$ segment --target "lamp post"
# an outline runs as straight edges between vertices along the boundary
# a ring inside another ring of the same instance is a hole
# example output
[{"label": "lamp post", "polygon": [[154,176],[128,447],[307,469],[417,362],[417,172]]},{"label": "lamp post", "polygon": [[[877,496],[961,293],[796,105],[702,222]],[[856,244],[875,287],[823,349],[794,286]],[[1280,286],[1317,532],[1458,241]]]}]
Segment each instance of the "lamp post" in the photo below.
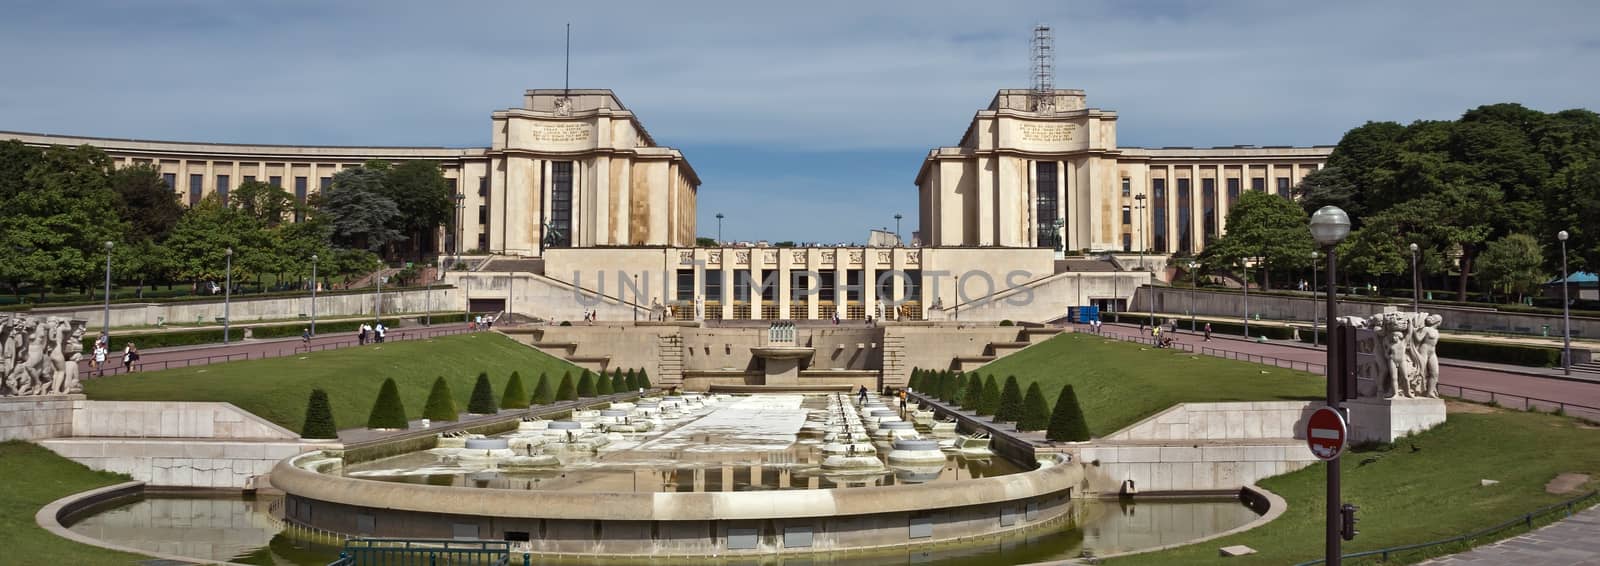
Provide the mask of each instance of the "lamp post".
[{"label": "lamp post", "polygon": [[230,313],[231,291],[231,259],[234,253],[231,247],[225,250],[226,265],[225,268],[225,295],[223,325],[224,325],[224,345],[230,343],[230,329],[231,317]]},{"label": "lamp post", "polygon": [[1412,272],[1413,280],[1413,313],[1420,312],[1419,301],[1420,303],[1420,274],[1418,270],[1418,257],[1419,247],[1417,243],[1412,243],[1408,246],[1411,253]]},{"label": "lamp post", "polygon": [[1247,340],[1250,338],[1249,329],[1249,322],[1250,318],[1248,310],[1248,291],[1251,280],[1249,272],[1248,258],[1242,261],[1242,266],[1244,271],[1243,290],[1243,302],[1244,336]]},{"label": "lamp post", "polygon": [[379,272],[374,275],[375,291],[375,326],[381,325],[381,285],[383,281],[382,273],[383,269],[381,266]]},{"label": "lamp post", "polygon": [[316,295],[318,284],[317,269],[318,259],[318,255],[314,254],[310,258],[312,262],[310,319],[309,332],[311,336],[316,336]]},{"label": "lamp post", "polygon": [[[101,337],[106,343],[106,349],[110,349],[110,248],[115,245],[106,239],[106,310],[101,321]],[[1565,242],[1561,244],[1565,247]]]},{"label": "lamp post", "polygon": [[[1336,246],[1349,234],[1350,222],[1347,214],[1340,208],[1333,206],[1324,206],[1313,214],[1310,221],[1310,230],[1314,239],[1323,249],[1327,257],[1326,271],[1330,290],[1326,303],[1326,317],[1330,330],[1337,318],[1336,303],[1332,292],[1336,279],[1337,261]],[[1336,457],[1327,464],[1325,547],[1325,565],[1338,566],[1341,562],[1341,550],[1340,459]],[[1335,333],[1330,332],[1325,368],[1327,372],[1326,381],[1327,406],[1341,412],[1340,404],[1343,394],[1339,389],[1340,380],[1333,374],[1337,354]]]},{"label": "lamp post", "polygon": [[461,233],[461,217],[464,206],[464,201],[465,197],[463,193],[456,193],[453,197],[456,204],[456,214],[452,221],[454,225],[452,226],[453,238],[453,244],[455,259],[449,268],[453,269],[455,265],[460,263],[462,234]]},{"label": "lamp post", "polygon": [[715,216],[718,222],[717,238],[717,242],[718,246],[722,246],[722,221],[724,218],[724,214],[719,212]]},{"label": "lamp post", "polygon": [[1570,321],[1569,315],[1568,280],[1567,254],[1566,245],[1569,235],[1567,231],[1561,230],[1557,235],[1560,242],[1562,253],[1562,288],[1563,310],[1563,349],[1562,362],[1564,374],[1571,375]]},{"label": "lamp post", "polygon": [[1140,269],[1144,271],[1145,267],[1144,255],[1149,237],[1148,230],[1148,220],[1144,212],[1146,208],[1145,200],[1148,197],[1142,193],[1135,196],[1136,205],[1135,207],[1139,214],[1142,226],[1139,245],[1140,261]]},{"label": "lamp post", "polygon": [[1187,265],[1191,273],[1192,285],[1189,295],[1189,313],[1191,317],[1191,333],[1196,333],[1196,317],[1193,308],[1193,303],[1195,291],[1198,287],[1198,268],[1200,264],[1191,260]]},{"label": "lamp post", "polygon": [[1318,270],[1317,261],[1319,258],[1319,253],[1314,249],[1311,253],[1311,262],[1313,270],[1313,275],[1310,284],[1313,295],[1313,303],[1312,307],[1313,319],[1313,326],[1312,331],[1314,347],[1318,346],[1319,342],[1318,331],[1318,320],[1319,316],[1316,310],[1317,298],[1318,294],[1317,287],[1318,282],[1317,275]]},{"label": "lamp post", "polygon": [[903,218],[902,214],[897,213],[893,216],[896,221],[896,227],[895,234],[897,239],[896,244],[903,246],[903,240],[901,240],[901,219]]},{"label": "lamp post", "polygon": [[639,305],[638,286],[638,281],[639,275],[636,273],[633,274],[634,284],[633,288],[634,300],[634,305],[632,309],[633,313],[633,319],[636,323],[638,320],[638,309]]}]

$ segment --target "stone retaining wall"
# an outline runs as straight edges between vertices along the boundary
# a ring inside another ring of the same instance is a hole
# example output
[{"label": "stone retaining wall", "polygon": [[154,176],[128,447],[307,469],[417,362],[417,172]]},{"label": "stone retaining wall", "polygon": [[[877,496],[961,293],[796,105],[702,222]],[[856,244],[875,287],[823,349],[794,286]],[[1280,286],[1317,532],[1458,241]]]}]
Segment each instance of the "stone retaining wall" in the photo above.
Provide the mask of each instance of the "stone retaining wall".
[{"label": "stone retaining wall", "polygon": [[70,436],[73,428],[74,404],[83,402],[84,396],[80,394],[60,395],[0,398],[0,441],[15,440],[34,440]]}]

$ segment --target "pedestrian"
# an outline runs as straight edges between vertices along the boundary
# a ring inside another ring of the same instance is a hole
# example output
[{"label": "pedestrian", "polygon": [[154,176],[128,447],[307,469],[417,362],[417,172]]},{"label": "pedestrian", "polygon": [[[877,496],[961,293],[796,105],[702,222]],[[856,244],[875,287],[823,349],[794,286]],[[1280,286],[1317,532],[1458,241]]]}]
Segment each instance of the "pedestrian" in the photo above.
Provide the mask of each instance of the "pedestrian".
[{"label": "pedestrian", "polygon": [[1212,326],[1209,322],[1204,325],[1204,341],[1211,341]]},{"label": "pedestrian", "polygon": [[1156,326],[1152,328],[1152,336],[1157,347],[1162,347],[1161,342],[1161,326]]},{"label": "pedestrian", "polygon": [[308,328],[303,328],[302,337],[302,344],[308,348],[311,335]]},{"label": "pedestrian", "polygon": [[369,327],[366,323],[362,323],[358,329],[358,341],[359,345],[366,345],[369,333]]},{"label": "pedestrian", "polygon": [[908,395],[906,390],[904,389],[899,391],[898,395],[900,403],[900,407],[904,412],[908,407]]},{"label": "pedestrian", "polygon": [[132,364],[138,359],[138,354],[135,346],[131,341],[125,345],[122,359],[125,373],[130,373]]},{"label": "pedestrian", "polygon": [[859,390],[858,394],[859,404],[864,405],[867,400],[868,390],[863,384]]},{"label": "pedestrian", "polygon": [[383,343],[385,338],[386,328],[380,321],[376,326],[374,331],[377,344],[378,343]]},{"label": "pedestrian", "polygon": [[108,338],[102,335],[95,343],[93,353],[94,362],[97,374],[103,375],[103,367],[106,361],[108,350]]}]

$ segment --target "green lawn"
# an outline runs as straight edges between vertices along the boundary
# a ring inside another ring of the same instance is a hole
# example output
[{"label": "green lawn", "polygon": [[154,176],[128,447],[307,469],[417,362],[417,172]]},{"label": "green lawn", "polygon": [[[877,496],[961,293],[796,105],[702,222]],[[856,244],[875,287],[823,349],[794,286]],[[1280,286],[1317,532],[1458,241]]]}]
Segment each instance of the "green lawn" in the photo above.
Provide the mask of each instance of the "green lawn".
[{"label": "green lawn", "polygon": [[1104,436],[1181,402],[1255,401],[1322,398],[1325,387],[1320,375],[1117,341],[1089,334],[1065,333],[981,367],[976,373],[993,376],[1002,384],[1008,375],[1015,375],[1024,390],[1030,382],[1038,381],[1048,401],[1053,404],[1062,386],[1073,384],[1093,436]]},{"label": "green lawn", "polygon": [[[1391,450],[1350,453],[1343,458],[1342,487],[1345,501],[1360,507],[1359,537],[1343,544],[1346,553],[1438,540],[1493,526],[1535,509],[1576,496],[1545,493],[1544,485],[1561,472],[1577,472],[1600,478],[1600,431],[1570,418],[1503,410],[1459,412],[1454,404],[1445,425],[1401,441]],[[1244,533],[1168,551],[1106,561],[1111,565],[1172,564],[1283,565],[1322,557],[1326,467],[1320,465],[1262,481],[1261,485],[1288,500],[1288,511],[1273,522]],[[1242,557],[1218,558],[1218,548],[1240,544],[1256,549],[1258,554]],[[1428,556],[1412,552],[1390,563],[1413,563]],[[1481,479],[1499,480],[1500,484],[1483,488]],[[1593,479],[1584,491],[1600,485]]]},{"label": "green lawn", "polygon": [[52,501],[71,494],[128,481],[126,477],[119,474],[93,471],[36,445],[20,441],[0,442],[0,484],[5,486],[0,492],[0,547],[9,558],[0,558],[0,562],[11,564],[135,564],[148,558],[81,544],[56,536],[37,525],[33,519],[38,510]]},{"label": "green lawn", "polygon": [[497,402],[511,371],[519,371],[530,394],[541,372],[547,372],[556,383],[567,370],[577,374],[579,368],[500,335],[485,332],[343,349],[292,356],[116,376],[85,381],[85,393],[93,400],[189,401],[226,401],[296,432],[302,427],[310,389],[322,386],[327,392],[339,428],[364,427],[384,378],[395,378],[409,417],[419,419],[434,378],[445,376],[459,407],[464,413],[478,372],[489,373]]}]

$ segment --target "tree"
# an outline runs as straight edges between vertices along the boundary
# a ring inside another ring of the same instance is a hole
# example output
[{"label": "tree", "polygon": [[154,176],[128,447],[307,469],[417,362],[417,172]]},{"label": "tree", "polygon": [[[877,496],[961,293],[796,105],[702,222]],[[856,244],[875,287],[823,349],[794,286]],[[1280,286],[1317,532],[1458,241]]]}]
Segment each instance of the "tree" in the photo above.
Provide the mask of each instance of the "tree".
[{"label": "tree", "polygon": [[0,146],[0,158],[17,161],[0,169],[7,174],[21,173],[19,178],[8,179],[0,185],[0,250],[5,250],[4,260],[0,260],[0,281],[6,282],[19,296],[23,285],[30,283],[37,285],[41,298],[48,286],[66,283],[86,287],[101,276],[105,256],[104,241],[123,241],[124,227],[116,212],[119,207],[118,198],[107,180],[112,161],[101,151],[89,146],[70,147],[54,146],[41,151],[24,146],[12,139]]},{"label": "tree", "polygon": [[450,186],[435,161],[405,161],[387,170],[381,194],[395,203],[398,213],[392,226],[397,231],[406,235],[417,258],[421,259],[431,249],[432,237],[438,227],[450,220],[454,209]]},{"label": "tree", "polygon": [[255,260],[264,252],[271,254],[270,246],[261,225],[252,218],[234,209],[223,206],[216,194],[205,197],[184,215],[168,239],[167,246],[171,251],[176,274],[191,281],[223,281],[228,260],[226,250],[234,249],[233,275],[236,280],[241,280],[253,274],[262,262]]},{"label": "tree", "polygon": [[564,375],[562,380],[556,390],[555,399],[558,401],[565,401],[576,400],[578,397],[577,392],[572,380],[570,371]]},{"label": "tree", "polygon": [[973,410],[976,412],[981,405],[984,389],[984,378],[974,373],[967,382],[967,386],[962,398],[961,407]]},{"label": "tree", "polygon": [[653,386],[648,377],[646,370],[640,367],[636,379],[638,388],[647,389],[651,389]]},{"label": "tree", "polygon": [[[627,390],[636,390],[640,387],[636,376],[633,369],[629,368],[626,372],[623,379]],[[622,371],[619,367],[618,372]]]},{"label": "tree", "polygon": [[331,186],[321,192],[315,200],[315,206],[329,217],[334,241],[339,246],[376,252],[387,245],[405,239],[393,226],[398,223],[400,212],[396,203],[385,195],[386,170],[364,166],[341,170],[333,176]]},{"label": "tree", "polygon": [[1013,375],[1008,377],[1003,388],[993,422],[1013,422],[1021,418],[1023,395],[1016,377]]},{"label": "tree", "polygon": [[1526,234],[1513,234],[1489,243],[1480,259],[1480,279],[1496,291],[1515,296],[1519,302],[1525,295],[1537,291],[1548,278],[1542,268],[1544,261],[1542,249],[1537,240]]},{"label": "tree", "polygon": [[718,247],[718,243],[715,239],[707,237],[697,237],[695,245],[697,247]]},{"label": "tree", "polygon": [[474,414],[496,414],[498,410],[490,381],[486,373],[480,372],[469,400],[468,412]]},{"label": "tree", "polygon": [[314,388],[311,392],[308,402],[306,414],[301,436],[306,439],[337,439],[337,429],[329,401],[326,392],[320,388]]},{"label": "tree", "polygon": [[612,386],[612,380],[607,377],[603,373],[597,375],[595,381],[595,388],[596,396],[607,396],[615,393],[615,389]]},{"label": "tree", "polygon": [[541,373],[538,381],[535,387],[531,400],[531,404],[536,405],[548,405],[556,399],[551,387],[547,373]]},{"label": "tree", "polygon": [[1308,265],[1314,245],[1309,233],[1307,215],[1295,204],[1287,199],[1265,192],[1245,191],[1227,214],[1227,231],[1225,235],[1211,242],[1199,258],[1208,266],[1235,268],[1242,267],[1249,261],[1256,263],[1255,268],[1262,277],[1262,288],[1270,287],[1270,271],[1300,269]]},{"label": "tree", "polygon": [[517,409],[530,407],[529,398],[522,379],[518,371],[513,371],[510,376],[504,390],[500,404],[501,408],[512,409]]},{"label": "tree", "polygon": [[397,385],[393,378],[388,378],[382,385],[376,399],[367,424],[368,429],[407,429],[409,425],[405,410],[399,394]]},{"label": "tree", "polygon": [[596,396],[597,392],[594,381],[593,374],[586,370],[582,372],[577,385],[577,392],[578,396],[587,398]]},{"label": "tree", "polygon": [[613,369],[613,372],[611,378],[611,388],[613,393],[619,393],[633,391],[634,389],[628,386],[620,368]]},{"label": "tree", "polygon": [[908,376],[907,387],[908,388],[915,391],[921,391],[922,389],[918,381],[922,371],[918,368],[913,368]]},{"label": "tree", "polygon": [[998,409],[1000,404],[1001,390],[993,375],[988,375],[985,380],[980,402],[978,406],[976,414],[980,416],[994,415]]},{"label": "tree", "polygon": [[955,406],[961,406],[965,401],[969,386],[969,380],[966,373],[958,373],[952,388],[953,393],[950,403]]},{"label": "tree", "polygon": [[1032,431],[1043,430],[1048,426],[1050,415],[1048,406],[1038,382],[1032,382],[1022,403],[1022,412],[1016,427],[1018,431]]},{"label": "tree", "polygon": [[109,185],[118,197],[118,211],[120,217],[127,227],[126,239],[130,242],[149,240],[155,242],[162,242],[176,226],[184,212],[184,208],[179,202],[172,187],[168,186],[158,170],[154,166],[140,164],[116,169],[110,174]]},{"label": "tree", "polygon": [[258,181],[247,181],[241,184],[230,193],[228,201],[224,204],[237,209],[266,227],[276,227],[286,219],[296,208],[295,197],[281,187]]},{"label": "tree", "polygon": [[1406,273],[1409,268],[1409,242],[1405,242],[1391,218],[1381,215],[1360,229],[1354,231],[1338,247],[1340,269],[1347,273],[1378,279],[1386,275]]},{"label": "tree", "polygon": [[1047,439],[1054,441],[1067,441],[1071,442],[1086,441],[1091,438],[1085,418],[1074,391],[1073,386],[1069,384],[1062,388],[1055,405],[1047,432]]},{"label": "tree", "polygon": [[425,404],[423,417],[432,421],[453,421],[458,419],[458,413],[451,390],[448,383],[443,377],[439,375],[433,384]]}]

